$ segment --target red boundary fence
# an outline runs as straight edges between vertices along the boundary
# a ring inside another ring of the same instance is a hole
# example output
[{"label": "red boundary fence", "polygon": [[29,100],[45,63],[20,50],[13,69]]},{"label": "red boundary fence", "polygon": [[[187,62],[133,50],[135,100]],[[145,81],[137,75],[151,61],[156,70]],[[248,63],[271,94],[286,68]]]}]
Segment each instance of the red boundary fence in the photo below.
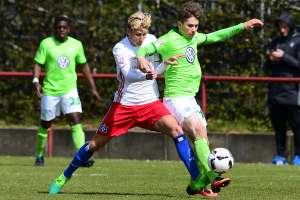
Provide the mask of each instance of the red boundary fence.
[{"label": "red boundary fence", "polygon": [[[242,77],[222,76],[202,76],[201,83],[201,107],[203,112],[206,118],[206,83],[210,81],[211,82],[256,82],[267,83],[272,82],[293,83],[300,83],[300,78],[284,78],[262,77]],[[1,72],[0,70],[0,77],[17,77],[32,78],[33,76],[34,75],[30,72]],[[48,156],[52,158],[53,146],[53,126],[52,124],[49,132],[48,135]],[[116,78],[116,74],[92,74],[92,76],[96,79],[114,79]],[[80,78],[84,77],[82,73],[79,73],[76,75]],[[160,76],[156,79],[164,79],[164,76]],[[41,73],[41,77],[45,76],[45,73]]]}]

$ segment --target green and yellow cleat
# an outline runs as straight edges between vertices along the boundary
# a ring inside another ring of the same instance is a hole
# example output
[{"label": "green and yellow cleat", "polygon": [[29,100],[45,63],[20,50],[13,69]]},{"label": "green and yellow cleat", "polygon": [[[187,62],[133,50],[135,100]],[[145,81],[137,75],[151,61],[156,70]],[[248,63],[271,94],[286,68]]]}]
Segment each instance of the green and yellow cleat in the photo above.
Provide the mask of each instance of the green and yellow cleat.
[{"label": "green and yellow cleat", "polygon": [[71,176],[70,178],[66,178],[63,173],[56,179],[55,180],[50,187],[49,192],[51,194],[58,194],[61,190],[63,186],[64,186],[67,181],[71,179]]}]

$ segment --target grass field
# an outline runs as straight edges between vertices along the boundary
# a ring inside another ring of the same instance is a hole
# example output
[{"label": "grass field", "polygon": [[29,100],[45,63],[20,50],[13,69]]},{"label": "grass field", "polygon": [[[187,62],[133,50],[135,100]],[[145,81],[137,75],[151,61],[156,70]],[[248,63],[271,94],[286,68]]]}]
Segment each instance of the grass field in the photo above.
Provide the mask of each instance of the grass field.
[{"label": "grass field", "polygon": [[[81,168],[76,171],[72,179],[65,185],[60,194],[52,195],[48,194],[49,187],[56,177],[60,175],[70,162],[72,158],[45,158],[45,167],[37,167],[33,166],[35,159],[34,157],[20,157],[0,156],[0,199],[98,199],[106,199],[104,200],[116,199],[210,199],[201,195],[189,196],[185,191],[186,187],[189,182],[189,175],[182,162],[176,161],[147,161],[96,159],[95,165],[90,168]],[[216,199],[224,199],[228,200],[235,199],[251,200],[260,199],[276,199],[280,200],[285,199],[300,199],[299,188],[300,190],[300,170],[299,166],[273,166],[265,164],[249,164],[235,163],[232,169],[225,175],[232,179],[231,184],[227,187],[222,189],[219,195]]]}]

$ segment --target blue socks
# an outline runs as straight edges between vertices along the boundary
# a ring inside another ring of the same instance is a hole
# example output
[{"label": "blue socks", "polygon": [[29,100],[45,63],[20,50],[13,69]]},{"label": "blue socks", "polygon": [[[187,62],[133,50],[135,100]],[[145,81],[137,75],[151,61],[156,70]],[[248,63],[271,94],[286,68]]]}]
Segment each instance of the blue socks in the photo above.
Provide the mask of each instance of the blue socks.
[{"label": "blue socks", "polygon": [[175,137],[173,140],[175,143],[176,148],[179,156],[182,161],[183,161],[191,176],[194,181],[196,180],[200,172],[199,171],[196,162],[195,156],[193,150],[192,150],[188,141],[184,133]]},{"label": "blue socks", "polygon": [[[183,161],[191,176],[194,181],[196,180],[200,172],[199,171],[196,162],[194,153],[190,146],[189,142],[184,134],[182,134],[177,136],[172,140],[176,143],[175,144],[179,157]],[[70,164],[68,168],[64,171],[64,175],[66,178],[70,178],[75,170],[91,158],[94,153],[94,152],[89,150],[88,142],[82,146],[77,153]]]},{"label": "blue socks", "polygon": [[88,142],[87,142],[80,148],[70,164],[68,168],[64,171],[64,175],[66,178],[70,178],[75,170],[77,170],[78,167],[82,166],[82,164],[89,160],[91,158],[94,153],[94,152],[89,150]]}]

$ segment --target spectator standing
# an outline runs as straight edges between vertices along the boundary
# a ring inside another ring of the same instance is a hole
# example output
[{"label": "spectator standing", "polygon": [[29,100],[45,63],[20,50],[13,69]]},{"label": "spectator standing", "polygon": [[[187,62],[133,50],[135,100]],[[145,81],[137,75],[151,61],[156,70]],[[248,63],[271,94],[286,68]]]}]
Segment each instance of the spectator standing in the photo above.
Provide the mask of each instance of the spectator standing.
[{"label": "spectator standing", "polygon": [[[300,98],[299,83],[270,83],[268,93],[268,103],[270,110],[270,115],[274,130],[275,130],[275,136],[277,151],[277,155],[271,164],[282,165],[287,165],[286,138],[286,122],[289,121],[292,130],[294,134],[295,156],[292,162],[293,165],[300,165]],[[276,25],[279,29],[281,36],[272,41],[271,48],[266,66],[272,70],[272,77],[285,77],[289,78],[300,77],[300,40],[293,15],[288,13],[283,13],[276,21]]]}]

